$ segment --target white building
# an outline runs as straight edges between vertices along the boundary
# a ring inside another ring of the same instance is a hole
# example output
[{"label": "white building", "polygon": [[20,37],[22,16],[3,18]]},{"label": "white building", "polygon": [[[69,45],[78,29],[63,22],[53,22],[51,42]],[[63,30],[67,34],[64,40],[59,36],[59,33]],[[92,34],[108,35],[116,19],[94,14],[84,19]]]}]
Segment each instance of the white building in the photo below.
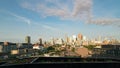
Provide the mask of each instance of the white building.
[{"label": "white building", "polygon": [[83,40],[86,41],[87,40],[86,36],[83,36]]},{"label": "white building", "polygon": [[60,38],[56,40],[55,43],[58,44],[62,44],[62,39]]},{"label": "white building", "polygon": [[74,36],[73,34],[72,39],[75,43],[76,41],[77,36],[75,35]]},{"label": "white building", "polygon": [[33,46],[33,49],[40,49],[40,46]]},{"label": "white building", "polygon": [[38,43],[34,45],[33,44],[33,49],[39,49],[43,50],[44,47],[39,45]]}]

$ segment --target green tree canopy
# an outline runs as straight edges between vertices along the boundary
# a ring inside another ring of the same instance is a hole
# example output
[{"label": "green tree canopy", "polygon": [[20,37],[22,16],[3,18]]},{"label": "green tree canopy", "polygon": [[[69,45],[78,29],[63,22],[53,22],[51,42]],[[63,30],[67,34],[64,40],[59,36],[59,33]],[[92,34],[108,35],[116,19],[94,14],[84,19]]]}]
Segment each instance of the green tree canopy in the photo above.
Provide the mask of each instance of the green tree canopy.
[{"label": "green tree canopy", "polygon": [[89,50],[93,50],[93,48],[97,46],[94,45],[89,45],[87,46],[83,46]]},{"label": "green tree canopy", "polygon": [[55,49],[55,48],[51,46],[46,49],[49,51],[54,51]]}]

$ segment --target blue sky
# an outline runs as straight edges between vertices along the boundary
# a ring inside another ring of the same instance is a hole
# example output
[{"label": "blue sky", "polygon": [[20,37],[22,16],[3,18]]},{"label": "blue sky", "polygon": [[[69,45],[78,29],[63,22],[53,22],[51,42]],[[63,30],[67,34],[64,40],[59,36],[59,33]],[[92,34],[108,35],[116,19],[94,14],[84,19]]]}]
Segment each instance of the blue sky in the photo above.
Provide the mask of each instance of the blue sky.
[{"label": "blue sky", "polygon": [[65,35],[71,36],[72,35],[76,35],[79,33],[83,34],[84,35],[88,38],[94,38],[99,36],[108,37],[112,36],[113,37],[117,39],[120,39],[120,8],[119,6],[120,0],[0,0],[0,41],[20,42],[24,42],[24,38],[28,35],[31,36],[32,42],[34,42],[38,41],[39,38],[43,38],[43,40],[48,40],[53,37],[58,38],[65,38]]}]

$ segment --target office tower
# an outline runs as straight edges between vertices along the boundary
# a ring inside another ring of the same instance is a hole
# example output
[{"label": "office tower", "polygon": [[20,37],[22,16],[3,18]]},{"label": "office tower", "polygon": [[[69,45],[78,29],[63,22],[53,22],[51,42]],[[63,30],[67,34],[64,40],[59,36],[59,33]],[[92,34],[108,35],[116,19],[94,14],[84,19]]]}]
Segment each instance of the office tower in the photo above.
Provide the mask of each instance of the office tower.
[{"label": "office tower", "polygon": [[55,45],[55,39],[53,37],[52,41],[53,39],[53,45]]},{"label": "office tower", "polygon": [[77,41],[77,36],[76,35],[72,35],[72,39],[74,43],[75,42]]},{"label": "office tower", "polygon": [[40,44],[42,44],[42,38],[40,38],[39,41]]},{"label": "office tower", "polygon": [[70,38],[68,36],[66,40],[67,40],[67,44],[68,43],[70,42]]},{"label": "office tower", "polygon": [[83,36],[83,40],[86,41],[87,40],[86,36]]},{"label": "office tower", "polygon": [[83,40],[83,35],[82,34],[78,34],[78,38],[79,40]]},{"label": "office tower", "polygon": [[62,38],[61,40],[63,45],[65,42]]},{"label": "office tower", "polygon": [[98,36],[98,41],[101,41],[101,36]]},{"label": "office tower", "polygon": [[26,36],[25,38],[25,42],[29,44],[31,43],[30,36]]}]

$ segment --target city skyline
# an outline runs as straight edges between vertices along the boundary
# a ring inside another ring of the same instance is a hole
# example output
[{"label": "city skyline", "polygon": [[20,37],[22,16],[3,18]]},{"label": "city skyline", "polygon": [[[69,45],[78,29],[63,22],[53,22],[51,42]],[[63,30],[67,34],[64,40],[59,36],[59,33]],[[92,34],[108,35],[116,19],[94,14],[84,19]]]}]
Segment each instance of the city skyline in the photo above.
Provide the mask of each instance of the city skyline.
[{"label": "city skyline", "polygon": [[1,0],[0,3],[0,41],[20,42],[24,42],[24,38],[27,36],[31,36],[31,42],[35,42],[38,41],[39,38],[42,38],[44,40],[48,40],[52,38],[65,38],[65,35],[72,36],[72,35],[76,35],[80,33],[88,38],[94,38],[100,36],[105,37],[109,37],[111,36],[115,38],[120,40],[120,35],[119,37],[120,31],[120,9],[119,5],[120,1],[118,0]]}]

